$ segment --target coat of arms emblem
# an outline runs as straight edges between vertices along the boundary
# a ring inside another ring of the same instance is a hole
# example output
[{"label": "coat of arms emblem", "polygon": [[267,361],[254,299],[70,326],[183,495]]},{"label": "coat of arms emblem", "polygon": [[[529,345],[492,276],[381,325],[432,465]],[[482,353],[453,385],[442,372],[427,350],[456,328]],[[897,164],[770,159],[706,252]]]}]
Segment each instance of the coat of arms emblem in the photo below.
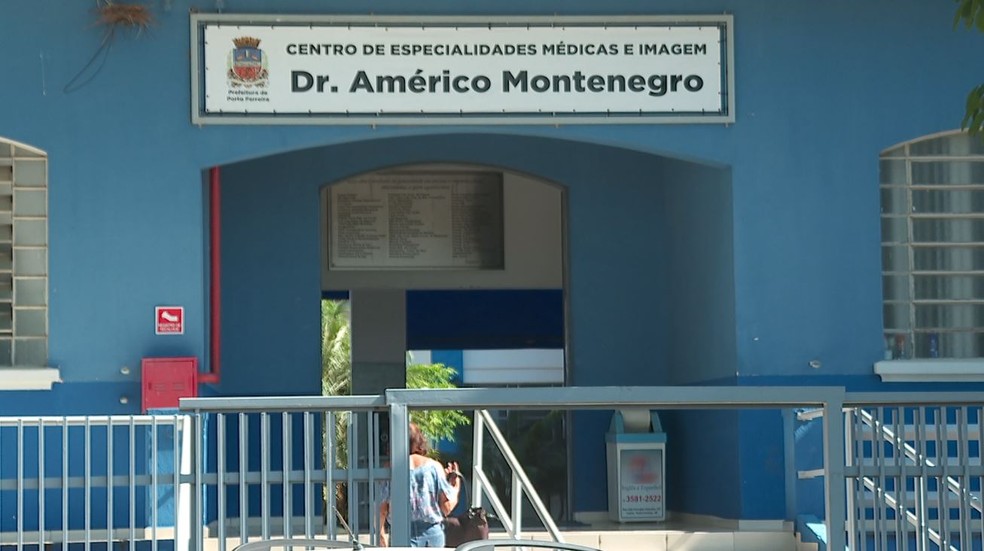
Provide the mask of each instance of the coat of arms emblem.
[{"label": "coat of arms emblem", "polygon": [[235,47],[230,54],[229,61],[228,81],[232,87],[265,87],[268,82],[268,75],[265,56],[259,47],[260,39],[253,37],[245,36],[233,39]]}]

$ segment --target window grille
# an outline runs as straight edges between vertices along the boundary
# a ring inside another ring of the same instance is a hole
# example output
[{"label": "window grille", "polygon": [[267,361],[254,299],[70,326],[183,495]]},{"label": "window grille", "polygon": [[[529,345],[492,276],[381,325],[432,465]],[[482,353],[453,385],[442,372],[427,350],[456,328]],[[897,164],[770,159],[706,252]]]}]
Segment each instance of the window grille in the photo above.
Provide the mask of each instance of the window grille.
[{"label": "window grille", "polygon": [[16,143],[0,140],[0,366],[41,367],[47,364],[48,320],[48,262],[47,185],[48,175],[47,156],[42,152]]},{"label": "window grille", "polygon": [[887,358],[979,358],[984,350],[984,141],[960,131],[926,137],[886,150],[880,158],[881,227],[882,241],[883,307]]}]

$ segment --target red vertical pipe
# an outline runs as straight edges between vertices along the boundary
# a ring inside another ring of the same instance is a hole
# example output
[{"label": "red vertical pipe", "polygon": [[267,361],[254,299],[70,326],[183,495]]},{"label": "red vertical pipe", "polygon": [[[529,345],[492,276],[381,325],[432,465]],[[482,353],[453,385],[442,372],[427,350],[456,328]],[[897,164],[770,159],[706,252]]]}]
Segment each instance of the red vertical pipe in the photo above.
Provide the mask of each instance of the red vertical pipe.
[{"label": "red vertical pipe", "polygon": [[210,214],[209,229],[210,257],[210,282],[209,286],[210,298],[210,371],[201,375],[200,382],[205,383],[219,383],[221,369],[220,354],[221,287],[220,282],[221,271],[220,250],[221,237],[220,228],[220,196],[221,184],[219,167],[211,167],[209,177],[209,210]]}]

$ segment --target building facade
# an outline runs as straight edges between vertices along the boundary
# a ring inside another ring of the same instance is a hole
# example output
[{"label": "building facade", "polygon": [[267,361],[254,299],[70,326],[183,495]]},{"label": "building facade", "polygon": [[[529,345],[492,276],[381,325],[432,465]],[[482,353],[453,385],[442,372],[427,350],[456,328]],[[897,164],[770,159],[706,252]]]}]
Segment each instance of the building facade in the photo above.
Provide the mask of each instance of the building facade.
[{"label": "building facade", "polygon": [[[984,145],[958,132],[967,91],[979,81],[980,34],[954,28],[951,4],[923,0],[823,3],[729,0],[699,3],[567,2],[302,2],[152,0],[142,5],[141,19],[102,20],[110,3],[8,0],[0,8],[4,108],[0,113],[0,185],[5,185],[6,276],[6,331],[0,334],[0,415],[135,413],[141,411],[141,362],[147,358],[195,358],[203,395],[312,395],[320,392],[320,298],[335,293],[352,298],[355,390],[368,393],[400,384],[404,352],[409,349],[564,348],[563,384],[584,386],[733,385],[830,385],[869,390],[973,385],[983,379],[981,229]],[[688,491],[668,491],[669,509],[728,518],[772,520],[785,517],[781,416],[766,412],[696,412],[666,417],[670,470]],[[576,415],[572,431],[574,479],[603,481],[608,413]],[[574,512],[605,510],[605,485],[585,483],[572,487]],[[425,240],[419,226],[459,212],[447,226],[470,234],[463,244],[428,226]],[[373,228],[384,204],[391,224],[399,202],[401,227],[381,236]],[[400,31],[380,51],[380,27]],[[429,207],[404,197],[413,185]],[[513,48],[498,55],[479,46]]]}]

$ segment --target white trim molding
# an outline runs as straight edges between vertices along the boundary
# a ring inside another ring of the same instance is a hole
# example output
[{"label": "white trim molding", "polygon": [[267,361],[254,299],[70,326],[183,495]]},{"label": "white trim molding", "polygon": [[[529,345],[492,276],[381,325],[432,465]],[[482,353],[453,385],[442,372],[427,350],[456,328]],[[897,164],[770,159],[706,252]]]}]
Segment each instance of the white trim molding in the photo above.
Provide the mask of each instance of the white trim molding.
[{"label": "white trim molding", "polygon": [[54,383],[61,383],[60,372],[57,368],[0,368],[0,391],[11,390],[51,390]]},{"label": "white trim molding", "polygon": [[876,362],[873,369],[883,382],[984,382],[984,358],[969,358],[967,359],[917,359],[885,360]]}]

